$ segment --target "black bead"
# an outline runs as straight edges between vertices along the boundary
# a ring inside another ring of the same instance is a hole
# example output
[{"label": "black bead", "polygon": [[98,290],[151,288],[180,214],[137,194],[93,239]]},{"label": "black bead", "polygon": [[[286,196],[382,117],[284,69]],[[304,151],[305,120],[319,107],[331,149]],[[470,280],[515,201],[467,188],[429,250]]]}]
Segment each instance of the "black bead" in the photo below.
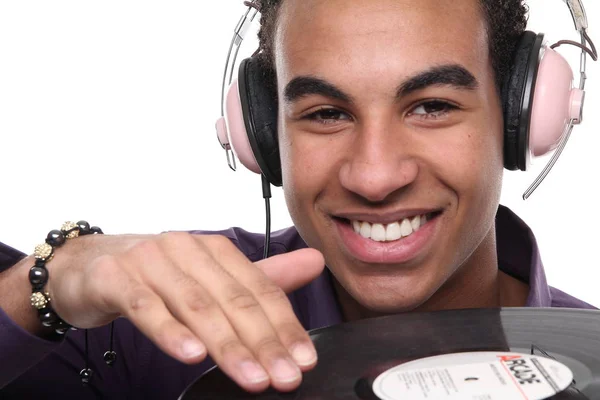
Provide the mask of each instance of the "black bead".
[{"label": "black bead", "polygon": [[31,284],[37,287],[42,286],[46,284],[48,280],[48,273],[47,269],[42,267],[35,266],[30,269],[29,276],[29,280]]},{"label": "black bead", "polygon": [[32,293],[39,292],[43,292],[44,286],[46,285],[38,285],[32,284]]},{"label": "black bead", "polygon": [[42,259],[36,259],[35,262],[35,266],[38,267],[44,267],[45,269],[46,260]]},{"label": "black bead", "polygon": [[58,317],[57,316],[54,312],[50,311],[44,313],[39,316],[41,322],[43,326],[48,327],[53,327],[54,324],[58,321]]},{"label": "black bead", "polygon": [[86,235],[91,233],[90,226],[88,222],[82,220],[77,222],[77,225],[79,229],[79,234],[82,235]]},{"label": "black bead", "polygon": [[91,380],[93,376],[93,371],[89,368],[84,368],[80,373],[81,380],[84,385],[89,383]]},{"label": "black bead", "polygon": [[71,326],[57,316],[58,320],[56,324],[55,323],[55,328],[64,328],[69,329],[70,327]]},{"label": "black bead", "polygon": [[59,335],[64,335],[69,331],[70,327],[66,326],[65,327],[57,328],[56,327],[55,332]]},{"label": "black bead", "polygon": [[112,366],[115,362],[117,358],[117,356],[116,352],[112,351],[108,351],[104,353],[104,360],[108,366]]},{"label": "black bead", "polygon": [[103,231],[101,230],[102,229],[96,226],[92,226],[94,227],[91,227],[91,232],[95,233],[96,234],[103,234]]},{"label": "black bead", "polygon": [[63,335],[67,333],[70,330],[71,326],[65,322],[57,315],[57,320],[58,321],[53,324],[52,328],[54,328],[56,333]]},{"label": "black bead", "polygon": [[46,308],[40,309],[38,311],[39,315],[41,316],[41,315],[49,312],[53,312],[52,308],[48,306],[44,307]]},{"label": "black bead", "polygon": [[59,247],[64,244],[66,240],[65,236],[63,232],[59,230],[52,230],[52,231],[48,233],[48,235],[45,242],[54,247]]}]

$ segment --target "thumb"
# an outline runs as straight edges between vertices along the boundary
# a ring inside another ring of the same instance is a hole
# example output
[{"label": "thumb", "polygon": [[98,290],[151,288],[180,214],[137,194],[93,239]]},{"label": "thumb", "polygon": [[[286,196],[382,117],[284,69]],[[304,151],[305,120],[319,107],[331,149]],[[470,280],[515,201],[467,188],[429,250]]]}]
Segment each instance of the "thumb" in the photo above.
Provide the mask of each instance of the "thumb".
[{"label": "thumb", "polygon": [[324,268],[324,257],[320,252],[314,249],[303,249],[275,256],[255,262],[255,263],[268,277],[287,293],[291,292],[309,283],[318,277],[322,272]]}]

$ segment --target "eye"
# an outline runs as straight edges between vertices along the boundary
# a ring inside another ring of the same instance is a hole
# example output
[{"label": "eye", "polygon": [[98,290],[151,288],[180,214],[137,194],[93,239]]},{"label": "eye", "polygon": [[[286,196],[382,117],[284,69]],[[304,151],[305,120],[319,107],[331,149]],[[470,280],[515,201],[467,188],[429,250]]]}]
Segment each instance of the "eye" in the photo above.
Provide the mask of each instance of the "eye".
[{"label": "eye", "polygon": [[443,117],[452,111],[458,109],[458,107],[454,105],[444,101],[438,100],[430,100],[432,101],[427,101],[415,107],[408,115],[414,115],[420,118],[426,119]]},{"label": "eye", "polygon": [[302,118],[308,120],[323,124],[333,124],[339,121],[347,121],[352,119],[347,113],[334,108],[323,108],[307,115]]}]

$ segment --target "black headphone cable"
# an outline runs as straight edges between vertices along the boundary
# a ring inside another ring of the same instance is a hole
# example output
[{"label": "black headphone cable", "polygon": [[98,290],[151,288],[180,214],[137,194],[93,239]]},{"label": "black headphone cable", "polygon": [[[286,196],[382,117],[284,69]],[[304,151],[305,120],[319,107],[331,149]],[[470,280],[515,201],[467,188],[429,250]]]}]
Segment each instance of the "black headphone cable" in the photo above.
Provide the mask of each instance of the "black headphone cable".
[{"label": "black headphone cable", "polygon": [[261,174],[262,184],[262,188],[263,198],[265,199],[266,227],[263,258],[264,259],[268,258],[269,254],[270,241],[271,229],[271,218],[270,203],[271,193],[270,184],[264,174]]}]

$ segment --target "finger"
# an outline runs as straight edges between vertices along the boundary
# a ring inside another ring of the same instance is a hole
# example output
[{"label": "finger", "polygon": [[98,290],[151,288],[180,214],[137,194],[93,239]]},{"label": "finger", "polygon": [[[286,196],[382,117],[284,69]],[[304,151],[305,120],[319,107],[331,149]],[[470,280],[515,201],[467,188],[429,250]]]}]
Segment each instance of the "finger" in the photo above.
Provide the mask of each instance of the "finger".
[{"label": "finger", "polygon": [[[236,253],[240,257],[236,262],[245,264],[248,270],[260,272],[226,237],[208,237],[204,240],[206,245],[197,241],[190,235],[183,237],[176,237],[172,235],[166,235],[161,242],[165,250],[176,264],[190,276],[194,278],[216,301],[237,335],[239,339],[254,356],[269,374],[272,386],[281,391],[287,391],[295,389],[301,383],[301,372],[285,347],[281,342],[269,319],[251,291],[238,282],[224,267],[211,256],[211,252],[220,250],[230,253]],[[215,351],[220,352],[225,342],[221,341]],[[211,345],[206,341],[210,353]]]},{"label": "finger", "polygon": [[296,251],[275,256],[259,261],[255,263],[269,278],[287,293],[289,293],[309,283],[318,277],[322,272],[324,268],[324,259],[322,254],[316,250],[312,249],[302,249]]},{"label": "finger", "polygon": [[129,319],[141,332],[158,346],[165,353],[185,363],[191,364],[200,362],[206,357],[207,351],[204,345],[190,330],[175,319],[167,309],[164,303],[150,288],[133,278],[127,271],[127,266],[112,257],[104,257],[89,267],[82,276],[82,282],[79,286],[88,298],[95,300],[97,309],[111,310]]},{"label": "finger", "polygon": [[[314,367],[317,361],[317,354],[309,335],[299,321],[284,291],[274,282],[262,268],[256,268],[256,264],[250,264],[242,253],[235,251],[228,251],[225,247],[218,252],[217,259],[237,281],[250,290],[269,320],[280,340],[301,370],[306,371]],[[288,280],[288,289],[295,285],[301,286],[313,279],[313,275],[321,272],[323,268],[321,253],[313,250],[308,249],[297,252],[290,257],[276,256],[263,261],[263,267],[275,274],[280,274],[279,282]],[[304,268],[313,270],[309,272],[293,272]],[[284,278],[285,273],[289,274],[291,278]]]},{"label": "finger", "polygon": [[[203,342],[212,358],[227,375],[247,391],[254,392],[265,390],[270,384],[269,376],[251,351],[241,339],[215,298],[195,279],[183,271],[170,256],[178,257],[182,254],[189,254],[191,250],[195,250],[194,259],[200,269],[207,270],[215,267],[206,265],[214,262],[210,255],[180,244],[187,242],[196,247],[194,240],[182,233],[164,235],[161,239],[140,244],[131,249],[129,258],[134,262],[145,267],[140,270],[142,278],[163,300],[174,317],[186,326]],[[177,251],[169,251],[168,247],[173,247],[172,241],[177,243]],[[212,285],[218,280],[213,279]]]}]

